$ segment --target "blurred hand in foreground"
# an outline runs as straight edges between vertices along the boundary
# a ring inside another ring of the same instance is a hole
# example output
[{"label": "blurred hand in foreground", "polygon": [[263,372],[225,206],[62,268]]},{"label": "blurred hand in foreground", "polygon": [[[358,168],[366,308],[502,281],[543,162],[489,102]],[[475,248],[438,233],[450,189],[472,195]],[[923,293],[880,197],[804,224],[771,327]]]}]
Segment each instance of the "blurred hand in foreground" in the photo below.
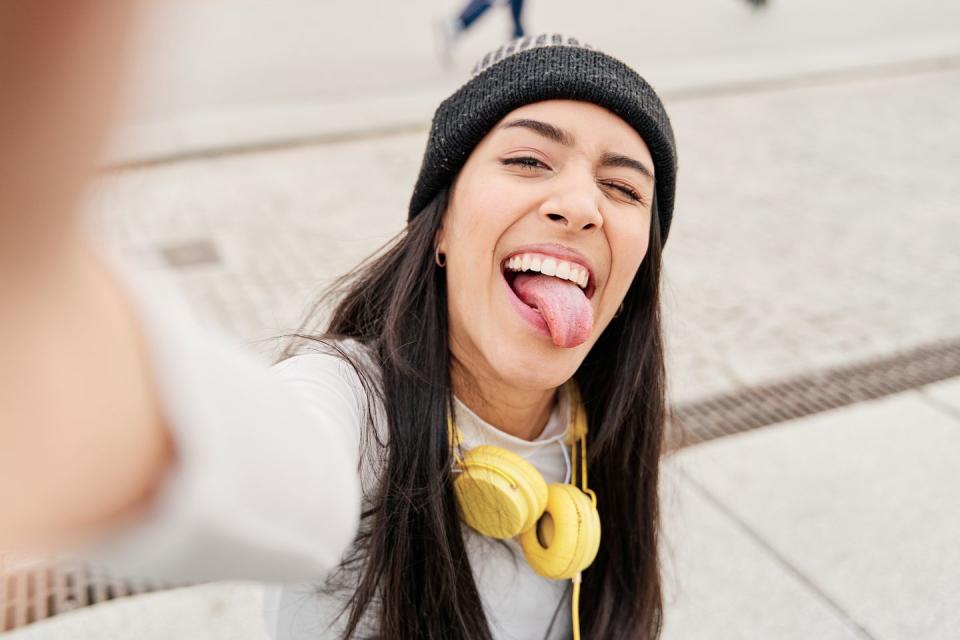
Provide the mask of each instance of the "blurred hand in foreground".
[{"label": "blurred hand in foreground", "polygon": [[97,160],[118,107],[135,3],[123,0],[4,0],[0,5],[0,141],[0,270],[9,278],[39,269],[62,256],[66,245],[78,242],[78,201]]},{"label": "blurred hand in foreground", "polygon": [[79,204],[117,113],[137,3],[131,0],[2,0],[0,8],[0,355],[0,547],[32,545],[73,532],[123,510],[145,493],[162,449],[162,431],[140,334],[124,298],[95,257],[82,231]]}]

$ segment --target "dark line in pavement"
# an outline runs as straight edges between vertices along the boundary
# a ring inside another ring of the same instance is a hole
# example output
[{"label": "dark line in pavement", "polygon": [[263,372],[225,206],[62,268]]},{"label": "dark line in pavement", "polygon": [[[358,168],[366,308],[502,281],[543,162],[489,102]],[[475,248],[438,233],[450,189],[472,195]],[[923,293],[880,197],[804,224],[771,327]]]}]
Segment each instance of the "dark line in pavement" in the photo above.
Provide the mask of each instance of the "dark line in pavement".
[{"label": "dark line in pavement", "polygon": [[[716,97],[769,92],[791,89],[833,85],[854,80],[881,78],[894,78],[909,75],[955,71],[960,68],[960,55],[943,55],[935,58],[896,63],[887,63],[851,68],[805,73],[785,77],[727,83],[661,92],[665,102],[683,102]],[[393,124],[360,130],[345,130],[270,141],[226,144],[205,148],[158,154],[141,159],[107,163],[100,168],[105,173],[153,167],[194,160],[202,160],[331,144],[350,141],[373,139],[408,133],[425,132],[430,124],[425,120]]]},{"label": "dark line in pavement", "polygon": [[426,132],[429,122],[417,122],[398,123],[359,130],[347,130],[335,132],[328,132],[287,139],[281,138],[267,142],[233,143],[201,149],[188,150],[165,154],[159,154],[142,159],[109,163],[101,167],[101,173],[107,173],[163,166],[187,161],[215,159],[294,149],[381,138],[409,133]]},{"label": "dark line in pavement", "polygon": [[809,591],[832,609],[845,622],[856,631],[862,640],[877,640],[874,636],[845,609],[818,586],[814,581],[798,568],[725,504],[681,468],[676,466],[676,471],[704,498],[728,518],[746,535],[760,547],[778,564],[803,584]]},{"label": "dark line in pavement", "polygon": [[767,93],[796,88],[809,88],[833,85],[862,80],[896,78],[921,74],[950,72],[960,69],[960,57],[952,54],[929,59],[869,65],[803,73],[777,78],[770,78],[723,83],[712,86],[707,85],[693,88],[662,92],[665,102],[691,101],[708,98],[756,93]]}]

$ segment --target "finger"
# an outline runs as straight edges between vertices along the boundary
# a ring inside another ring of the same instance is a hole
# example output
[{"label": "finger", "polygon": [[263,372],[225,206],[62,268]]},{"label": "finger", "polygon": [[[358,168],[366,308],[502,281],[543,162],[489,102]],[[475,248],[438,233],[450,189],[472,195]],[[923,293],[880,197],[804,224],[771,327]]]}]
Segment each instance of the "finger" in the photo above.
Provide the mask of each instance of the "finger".
[{"label": "finger", "polygon": [[120,0],[6,0],[0,3],[0,111],[0,243],[7,242],[6,250],[25,252],[43,247],[74,227],[77,201],[102,149],[111,121],[116,115],[131,33],[134,3]]}]

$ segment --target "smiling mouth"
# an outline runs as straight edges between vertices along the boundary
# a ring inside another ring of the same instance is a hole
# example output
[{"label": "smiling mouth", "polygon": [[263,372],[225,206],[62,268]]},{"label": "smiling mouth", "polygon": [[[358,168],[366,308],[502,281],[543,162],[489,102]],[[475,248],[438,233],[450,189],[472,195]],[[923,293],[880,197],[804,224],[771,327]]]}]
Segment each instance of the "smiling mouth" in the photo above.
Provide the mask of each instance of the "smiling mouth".
[{"label": "smiling mouth", "polygon": [[596,287],[593,275],[588,268],[578,263],[561,260],[551,256],[535,252],[526,252],[511,256],[505,260],[501,266],[501,270],[510,288],[514,290],[514,282],[519,274],[523,273],[536,274],[555,278],[575,284],[581,289],[588,300],[592,299]]},{"label": "smiling mouth", "polygon": [[556,347],[573,348],[588,340],[593,330],[593,310],[590,300],[596,288],[591,271],[583,264],[578,262],[559,260],[554,256],[532,252],[515,254],[504,260],[501,267],[510,303],[516,312],[539,334],[549,338]]}]

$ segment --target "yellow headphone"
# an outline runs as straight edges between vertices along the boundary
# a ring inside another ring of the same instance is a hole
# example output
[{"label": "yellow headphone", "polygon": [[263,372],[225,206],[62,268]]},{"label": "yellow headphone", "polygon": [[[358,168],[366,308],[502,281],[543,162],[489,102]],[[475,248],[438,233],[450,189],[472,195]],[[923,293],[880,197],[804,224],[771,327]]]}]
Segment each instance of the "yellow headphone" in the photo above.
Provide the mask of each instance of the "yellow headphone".
[{"label": "yellow headphone", "polygon": [[[592,563],[599,549],[601,529],[594,492],[588,488],[586,448],[587,428],[586,414],[575,382],[565,384],[571,406],[571,426],[566,437],[575,464],[570,483],[547,483],[535,467],[519,455],[500,447],[483,445],[459,454],[460,434],[448,413],[448,429],[458,474],[452,483],[461,516],[467,525],[483,535],[499,539],[508,539],[519,535],[521,547],[528,563],[539,574],[549,579],[573,580],[572,612],[574,639],[580,639],[578,609],[580,573]],[[577,486],[577,443],[580,447],[579,465],[581,485]]]}]

